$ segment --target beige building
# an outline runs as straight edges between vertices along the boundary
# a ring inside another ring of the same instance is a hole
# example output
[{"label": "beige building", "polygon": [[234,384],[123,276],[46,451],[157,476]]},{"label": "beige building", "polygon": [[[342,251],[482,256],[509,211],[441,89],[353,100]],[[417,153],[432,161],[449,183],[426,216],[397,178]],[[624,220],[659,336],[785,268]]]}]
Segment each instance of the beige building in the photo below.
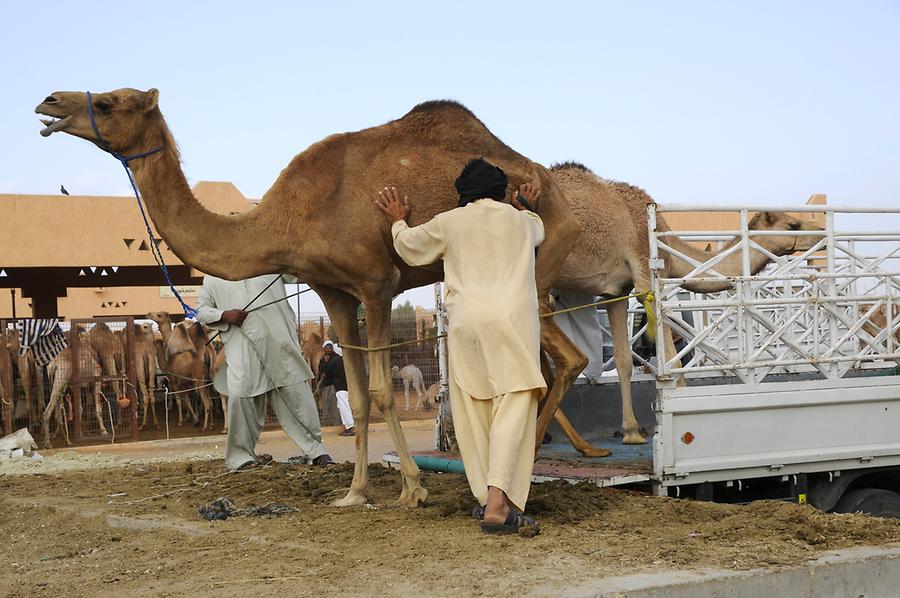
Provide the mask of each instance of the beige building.
[{"label": "beige building", "polygon": [[[67,319],[106,316],[142,316],[151,311],[181,312],[181,307],[165,283],[162,273],[154,261],[145,228],[134,197],[0,194],[0,318],[13,317],[13,299],[16,317],[59,317]],[[209,210],[224,214],[248,211],[256,205],[229,182],[199,182],[193,189],[195,196]],[[674,230],[733,230],[739,227],[738,212],[665,213],[666,220]],[[198,287],[202,282],[202,274],[182,263],[153,231],[174,283],[189,304],[194,305]],[[417,328],[431,321],[431,314],[417,307]],[[823,215],[803,213],[796,216],[807,221],[824,222]],[[812,195],[807,204],[826,204],[825,195]]]},{"label": "beige building", "polygon": [[[16,317],[50,317],[73,318],[107,316],[141,316],[150,311],[182,312],[180,306],[166,285],[164,278],[152,255],[147,232],[134,197],[0,194],[0,319],[13,316],[13,297]],[[248,211],[255,205],[230,182],[198,182],[193,189],[195,196],[209,210],[224,214]],[[184,265],[153,231],[174,283],[190,305],[202,280],[202,273]]]}]

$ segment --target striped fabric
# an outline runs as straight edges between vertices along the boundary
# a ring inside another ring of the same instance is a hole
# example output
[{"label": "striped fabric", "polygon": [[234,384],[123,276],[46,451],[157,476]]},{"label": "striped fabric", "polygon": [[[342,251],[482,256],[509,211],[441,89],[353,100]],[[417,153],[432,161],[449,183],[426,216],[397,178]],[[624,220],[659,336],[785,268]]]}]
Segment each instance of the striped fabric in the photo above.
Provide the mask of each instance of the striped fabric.
[{"label": "striped fabric", "polygon": [[18,328],[20,343],[19,354],[24,355],[29,348],[31,348],[36,362],[39,366],[46,366],[57,357],[68,344],[66,337],[62,332],[56,319],[25,319],[18,322]]}]

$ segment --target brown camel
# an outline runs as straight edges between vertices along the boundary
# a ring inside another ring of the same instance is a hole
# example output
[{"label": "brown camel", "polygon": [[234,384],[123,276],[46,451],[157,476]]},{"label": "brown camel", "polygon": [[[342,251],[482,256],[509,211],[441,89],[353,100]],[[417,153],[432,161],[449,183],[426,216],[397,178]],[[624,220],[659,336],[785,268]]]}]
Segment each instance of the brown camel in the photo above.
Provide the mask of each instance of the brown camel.
[{"label": "brown camel", "polygon": [[[561,289],[596,295],[625,296],[633,290],[643,292],[650,290],[648,222],[647,207],[654,200],[642,189],[620,182],[604,180],[582,165],[572,162],[554,166],[551,170],[582,227],[579,240],[565,259],[554,286]],[[623,440],[625,444],[641,444],[647,441],[640,433],[632,408],[631,385],[632,361],[629,332],[627,328],[627,300],[607,304],[623,408]],[[763,212],[754,216],[749,225],[752,230],[819,230],[814,226],[781,212]],[[776,236],[755,236],[755,241],[776,256],[809,249],[818,237]],[[668,237],[662,240],[677,251],[702,263],[721,253],[701,250],[676,237]],[[666,264],[659,275],[663,277],[684,277],[695,269],[694,265],[676,256],[662,254]],[[742,273],[741,252],[736,252],[715,266],[715,271],[724,276],[738,276]],[[697,292],[715,292],[731,288],[730,282],[709,282],[686,283],[683,288]],[[751,253],[751,271],[758,273],[771,259],[763,253],[753,249]],[[668,356],[676,355],[671,330],[666,326],[664,339]],[[657,228],[661,231],[670,231],[662,215],[657,215]]]},{"label": "brown camel", "polygon": [[[23,392],[28,422],[36,411],[39,413],[43,411],[44,405],[44,381],[41,369],[36,363],[30,347],[23,356],[19,354],[20,347],[18,331],[13,329],[9,335],[9,351],[16,365]],[[37,403],[34,402],[36,392]]]},{"label": "brown camel", "polygon": [[186,406],[196,426],[200,421],[189,399],[187,390],[197,388],[202,403],[206,411],[202,430],[209,429],[212,404],[207,385],[209,381],[204,359],[205,351],[199,350],[191,336],[190,324],[180,323],[173,326],[170,315],[165,311],[147,313],[147,317],[157,323],[165,345],[165,353],[162,370],[168,376],[171,387],[179,394],[175,395],[178,414],[178,425],[182,426],[183,420],[182,405]]},{"label": "brown camel", "polygon": [[[346,344],[360,345],[356,311],[361,303],[366,313],[367,340],[370,349],[390,344],[391,297],[405,290],[436,282],[442,278],[441,264],[411,269],[394,253],[389,228],[373,202],[378,190],[393,184],[415,199],[409,223],[416,225],[456,206],[458,198],[452,181],[471,158],[479,155],[504,169],[513,190],[528,181],[543,190],[538,209],[547,235],[536,259],[538,298],[542,311],[549,311],[549,289],[555,274],[576,238],[580,228],[548,170],[512,150],[492,134],[467,108],[453,102],[426,102],[415,107],[402,118],[374,128],[331,136],[295,156],[254,210],[233,216],[210,213],[195,199],[181,169],[178,150],[158,107],[158,91],[119,90],[91,96],[100,141],[88,115],[87,94],[80,92],[54,92],[35,111],[60,120],[45,120],[44,137],[60,130],[126,156],[163,148],[158,152],[130,162],[152,220],[169,247],[184,262],[204,272],[233,281],[268,273],[288,273],[309,284],[323,300],[340,339]],[[355,472],[349,493],[335,504],[343,506],[364,504],[368,470],[367,429],[371,400],[381,409],[399,454],[403,486],[399,502],[414,507],[427,497],[398,420],[391,393],[390,352],[369,351],[369,382],[366,386],[362,351],[345,351],[345,361],[357,427]],[[586,360],[549,317],[541,321],[541,344],[557,365],[558,379],[544,403],[542,418],[552,416]]]},{"label": "brown camel", "polygon": [[147,426],[148,412],[152,413],[153,427],[158,429],[158,420],[155,408],[155,380],[158,367],[158,360],[152,324],[147,323],[134,323],[134,332],[135,372],[143,402],[143,417],[140,427],[141,431]]},{"label": "brown camel", "polygon": [[[51,388],[49,401],[43,412],[43,435],[45,448],[50,448],[49,427],[51,416],[55,414],[58,426],[64,430],[66,444],[71,446],[66,419],[62,403],[66,391],[70,386],[78,388],[85,386],[89,388],[94,401],[96,415],[101,435],[108,436],[104,421],[103,401],[100,380],[103,374],[99,358],[90,343],[90,333],[75,331],[69,332],[70,344],[48,365],[48,374],[51,381]],[[80,401],[81,397],[77,393],[73,400]],[[76,359],[78,360],[76,373]],[[78,340],[74,340],[77,334]]]},{"label": "brown camel", "polygon": [[94,350],[99,360],[103,374],[113,379],[111,383],[115,398],[126,396],[123,383],[118,377],[125,374],[125,369],[124,365],[125,357],[124,345],[117,335],[103,322],[97,322],[90,330],[88,337],[90,345]]},{"label": "brown camel", "polygon": [[318,378],[318,369],[319,363],[324,352],[323,345],[324,340],[318,331],[319,327],[318,323],[312,322],[305,322],[298,325],[298,335],[302,354],[310,366],[315,378]]},{"label": "brown camel", "polygon": [[[210,378],[214,380],[219,371],[227,365],[225,351],[222,342],[214,341],[213,345],[219,344],[215,348],[215,353],[210,374]],[[219,392],[220,401],[223,413],[223,417],[224,421],[222,433],[227,434],[228,430],[228,422],[227,417],[228,409],[227,405],[228,401],[228,395],[223,393]]]}]

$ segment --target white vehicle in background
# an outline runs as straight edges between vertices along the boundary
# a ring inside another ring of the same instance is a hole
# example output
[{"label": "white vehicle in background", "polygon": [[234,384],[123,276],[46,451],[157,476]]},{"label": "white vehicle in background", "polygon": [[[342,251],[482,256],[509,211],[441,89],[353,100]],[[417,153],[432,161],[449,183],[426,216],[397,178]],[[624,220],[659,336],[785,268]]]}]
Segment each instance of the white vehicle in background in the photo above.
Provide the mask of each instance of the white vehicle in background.
[{"label": "white vehicle in background", "polygon": [[[660,359],[655,372],[657,392],[652,481],[656,493],[720,500],[789,497],[828,510],[869,512],[900,517],[900,372],[897,368],[900,332],[900,210],[811,206],[783,211],[824,213],[824,230],[787,233],[820,238],[809,250],[776,259],[756,275],[750,271],[750,252],[764,250],[753,239],[771,233],[747,230],[751,210],[742,210],[739,230],[718,232],[739,241],[696,269],[684,279],[661,278],[655,269],[651,286],[657,300],[657,355],[662,355],[662,326],[669,326],[688,341],[676,357]],[[715,265],[734,251],[742,255],[743,273],[728,279],[734,288],[720,293],[679,298],[680,285],[686,280],[721,279]],[[658,266],[674,251],[665,241],[674,234],[690,241],[709,241],[709,232],[692,231],[669,233],[654,230],[657,212],[688,211],[697,207],[649,206],[651,267]],[[681,316],[685,312],[693,313],[692,324]],[[685,364],[678,361],[690,352],[692,356]],[[702,207],[705,211],[733,209]]]}]

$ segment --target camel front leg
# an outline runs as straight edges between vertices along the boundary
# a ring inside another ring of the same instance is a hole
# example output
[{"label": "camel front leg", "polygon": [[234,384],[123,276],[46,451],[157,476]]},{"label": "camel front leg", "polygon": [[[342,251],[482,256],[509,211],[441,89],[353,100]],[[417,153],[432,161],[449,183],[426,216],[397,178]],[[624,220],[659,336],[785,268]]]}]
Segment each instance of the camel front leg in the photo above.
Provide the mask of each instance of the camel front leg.
[{"label": "camel front leg", "polygon": [[[368,352],[370,370],[369,391],[382,413],[398,452],[403,485],[399,501],[403,506],[416,507],[427,498],[429,492],[420,484],[421,473],[412,456],[400,423],[393,397],[391,375],[390,350]],[[390,344],[391,335],[390,326],[390,298],[383,300],[365,301],[368,342],[370,348],[382,346]]]},{"label": "camel front leg", "polygon": [[221,405],[223,412],[224,423],[222,433],[227,435],[228,429],[227,406],[228,400],[228,396],[220,394],[220,399]]},{"label": "camel front leg", "polygon": [[[332,506],[343,507],[366,504],[365,492],[368,478],[368,461],[367,442],[371,400],[367,387],[363,353],[357,350],[345,349],[344,354],[344,362],[348,385],[350,402],[355,422],[355,445],[356,451],[353,480],[346,496],[333,502]],[[360,346],[360,340],[357,319],[358,300],[349,294],[339,290],[326,287],[313,287],[324,303],[332,323],[341,342]]]},{"label": "camel front leg", "polygon": [[628,304],[626,300],[612,302],[607,305],[607,313],[609,318],[614,348],[614,358],[619,380],[619,384],[622,403],[622,431],[624,444],[646,444],[646,439],[640,433],[638,423],[633,413],[631,379],[633,367],[630,339],[627,323],[627,316]]},{"label": "camel front leg", "polygon": [[66,382],[63,380],[68,376],[68,372],[64,375],[61,367],[58,367],[53,378],[51,389],[50,399],[44,410],[42,417],[43,429],[43,444],[45,449],[51,448],[50,436],[49,436],[51,416],[58,411],[57,406],[63,403],[63,394],[65,390]]},{"label": "camel front leg", "polygon": [[102,436],[107,436],[109,433],[103,421],[103,404],[105,401],[103,397],[99,381],[91,385],[93,394],[96,414]]},{"label": "camel front leg", "polygon": [[405,408],[408,411],[410,408],[410,381],[404,378],[403,381],[404,386]]},{"label": "camel front leg", "polygon": [[143,430],[146,427],[149,413],[149,407],[152,397],[148,392],[146,374],[146,366],[143,355],[138,355],[135,361],[135,367],[139,389],[143,404],[143,415],[142,422],[139,427],[139,430]]}]

